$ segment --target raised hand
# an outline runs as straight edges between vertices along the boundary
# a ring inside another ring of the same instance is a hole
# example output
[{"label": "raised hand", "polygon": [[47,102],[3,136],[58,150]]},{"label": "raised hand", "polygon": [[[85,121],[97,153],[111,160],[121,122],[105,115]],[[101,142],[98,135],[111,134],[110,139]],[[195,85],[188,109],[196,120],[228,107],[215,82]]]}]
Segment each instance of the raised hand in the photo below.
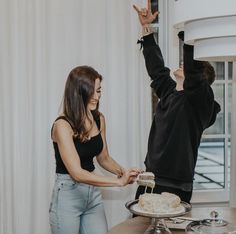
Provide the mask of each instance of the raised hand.
[{"label": "raised hand", "polygon": [[142,26],[144,26],[144,25],[152,23],[155,19],[157,17],[158,13],[157,11],[154,13],[152,13],[151,8],[151,0],[148,0],[148,3],[147,8],[141,8],[141,9],[135,5],[133,5],[134,8],[138,14],[139,20]]}]

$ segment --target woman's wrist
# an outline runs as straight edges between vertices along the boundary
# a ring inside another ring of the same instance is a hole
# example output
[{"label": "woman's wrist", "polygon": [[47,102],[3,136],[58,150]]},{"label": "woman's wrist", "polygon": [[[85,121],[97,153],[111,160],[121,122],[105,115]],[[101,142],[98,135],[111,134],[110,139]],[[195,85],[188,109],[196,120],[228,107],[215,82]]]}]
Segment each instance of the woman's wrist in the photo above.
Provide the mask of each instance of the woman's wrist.
[{"label": "woman's wrist", "polygon": [[118,178],[122,177],[125,171],[125,169],[124,168],[120,166],[120,167],[117,168],[115,172],[115,174],[116,174]]},{"label": "woman's wrist", "polygon": [[125,184],[123,180],[122,181],[122,177],[118,177],[117,179],[117,183],[118,187],[123,187]]}]

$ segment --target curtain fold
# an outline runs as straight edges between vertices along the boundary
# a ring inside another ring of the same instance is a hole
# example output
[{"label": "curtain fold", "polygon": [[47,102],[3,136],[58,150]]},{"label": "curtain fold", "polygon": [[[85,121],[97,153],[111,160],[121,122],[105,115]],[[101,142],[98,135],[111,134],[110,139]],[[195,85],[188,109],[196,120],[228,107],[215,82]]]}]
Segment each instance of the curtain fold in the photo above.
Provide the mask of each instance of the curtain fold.
[{"label": "curtain fold", "polygon": [[[48,211],[55,171],[55,163],[50,136],[50,129],[54,120],[58,115],[65,82],[69,72],[74,66],[86,64],[94,67],[103,75],[101,109],[106,119],[108,148],[113,158],[126,167],[135,166],[144,167],[143,162],[146,153],[147,141],[151,118],[151,97],[148,78],[145,69],[141,52],[136,42],[140,35],[137,17],[132,8],[133,3],[139,3],[144,1],[120,0],[31,0],[0,0],[0,105],[1,109],[0,126],[0,228],[0,234],[45,234],[50,233],[48,221]],[[134,198],[136,184],[121,188],[105,188],[103,192],[108,223],[110,227],[122,221],[130,215],[124,206],[127,201]]]}]

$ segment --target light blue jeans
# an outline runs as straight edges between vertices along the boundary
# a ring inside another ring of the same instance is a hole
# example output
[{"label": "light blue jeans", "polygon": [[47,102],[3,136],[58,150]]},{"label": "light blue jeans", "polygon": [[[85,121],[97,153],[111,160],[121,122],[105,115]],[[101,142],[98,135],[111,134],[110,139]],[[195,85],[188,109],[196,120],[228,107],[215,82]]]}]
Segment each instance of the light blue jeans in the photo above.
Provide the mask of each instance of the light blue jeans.
[{"label": "light blue jeans", "polygon": [[107,223],[100,189],[94,186],[76,182],[67,174],[57,174],[57,176],[54,187],[49,211],[50,217],[50,222],[52,234],[103,234],[107,233]]}]

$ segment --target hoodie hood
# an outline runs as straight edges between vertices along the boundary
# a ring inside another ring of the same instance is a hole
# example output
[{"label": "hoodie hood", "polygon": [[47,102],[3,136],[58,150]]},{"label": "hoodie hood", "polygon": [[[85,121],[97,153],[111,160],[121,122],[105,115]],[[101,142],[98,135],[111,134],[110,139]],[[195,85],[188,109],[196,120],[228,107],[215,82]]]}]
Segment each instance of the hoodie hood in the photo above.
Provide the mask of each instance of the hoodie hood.
[{"label": "hoodie hood", "polygon": [[221,108],[219,104],[215,101],[214,102],[214,107],[211,118],[207,127],[207,128],[214,124],[215,123],[217,114],[221,111]]}]

